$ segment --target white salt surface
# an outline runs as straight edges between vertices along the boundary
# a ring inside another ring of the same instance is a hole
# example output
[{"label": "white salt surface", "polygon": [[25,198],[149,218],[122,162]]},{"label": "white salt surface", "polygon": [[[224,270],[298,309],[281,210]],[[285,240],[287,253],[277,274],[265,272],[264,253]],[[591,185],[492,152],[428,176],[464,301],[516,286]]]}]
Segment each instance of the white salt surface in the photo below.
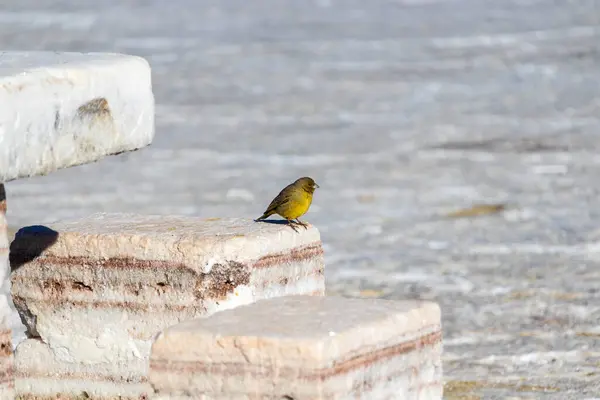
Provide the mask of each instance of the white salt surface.
[{"label": "white salt surface", "polygon": [[0,182],[6,182],[16,178],[47,174],[58,169],[95,161],[107,155],[140,148],[150,144],[154,135],[154,102],[149,65],[143,58],[116,54],[35,52],[0,52],[0,149]]}]

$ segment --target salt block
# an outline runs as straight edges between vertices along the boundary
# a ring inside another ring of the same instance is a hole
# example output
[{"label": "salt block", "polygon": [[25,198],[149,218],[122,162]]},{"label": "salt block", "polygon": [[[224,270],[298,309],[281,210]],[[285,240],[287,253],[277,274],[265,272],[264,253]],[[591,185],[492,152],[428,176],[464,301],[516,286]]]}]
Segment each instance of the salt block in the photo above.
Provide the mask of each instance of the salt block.
[{"label": "salt block", "polygon": [[8,278],[10,270],[9,265],[9,248],[7,227],[7,223],[5,215],[6,211],[6,198],[4,185],[0,183],[0,399],[10,399],[14,397],[13,356],[12,342],[11,338],[12,334],[11,323],[16,313],[10,297],[10,281]]},{"label": "salt block", "polygon": [[125,365],[113,366],[108,363],[94,364],[61,361],[54,350],[39,339],[27,339],[18,346],[15,357],[16,383],[16,389],[20,399],[51,399],[62,400],[71,399],[75,400],[90,399],[108,399],[115,400],[134,399],[138,400],[147,399],[150,388],[145,376],[141,376],[139,372],[148,361],[140,359],[130,362],[130,370]]},{"label": "salt block", "polygon": [[[28,227],[18,232],[11,246],[12,288],[14,301],[28,329],[30,337],[38,337],[52,353],[53,365],[60,366],[60,370],[28,368],[29,363],[20,357],[32,357],[33,350],[17,351],[16,389],[18,395],[45,395],[50,381],[53,389],[79,396],[80,380],[88,380],[90,396],[104,396],[103,388],[110,383],[124,388],[122,394],[134,392],[142,385],[149,388],[146,379],[151,344],[156,334],[174,324],[266,298],[297,294],[323,295],[325,290],[323,252],[318,229],[311,227],[296,232],[285,224],[262,223],[243,219],[198,218],[175,216],[149,216],[130,214],[96,214],[83,219],[46,226]],[[90,378],[89,365],[102,372]],[[69,374],[61,375],[67,369]]]},{"label": "salt block", "polygon": [[118,54],[37,52],[0,52],[0,152],[0,182],[6,182],[17,178],[38,175],[44,175],[57,169],[95,161],[107,155],[141,148],[151,143],[154,135],[154,99],[152,91],[150,66],[146,61],[139,57]]},{"label": "salt block", "polygon": [[191,320],[169,328],[159,335],[152,347],[149,377],[157,399],[249,400],[254,399],[369,399],[441,399],[443,390],[441,361],[442,341],[440,310],[436,303],[421,301],[391,301],[376,299],[353,299],[338,297],[289,296],[283,298],[271,299],[215,314],[208,318]]}]

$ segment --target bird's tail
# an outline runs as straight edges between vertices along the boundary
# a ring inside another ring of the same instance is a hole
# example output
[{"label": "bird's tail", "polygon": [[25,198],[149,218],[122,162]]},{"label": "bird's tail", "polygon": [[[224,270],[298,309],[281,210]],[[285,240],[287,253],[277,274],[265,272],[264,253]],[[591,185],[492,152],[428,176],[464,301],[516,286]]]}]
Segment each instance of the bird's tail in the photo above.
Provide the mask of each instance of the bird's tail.
[{"label": "bird's tail", "polygon": [[263,215],[256,219],[256,221],[260,221],[265,219],[271,215],[272,213],[273,212],[268,212],[268,211],[263,214]]}]

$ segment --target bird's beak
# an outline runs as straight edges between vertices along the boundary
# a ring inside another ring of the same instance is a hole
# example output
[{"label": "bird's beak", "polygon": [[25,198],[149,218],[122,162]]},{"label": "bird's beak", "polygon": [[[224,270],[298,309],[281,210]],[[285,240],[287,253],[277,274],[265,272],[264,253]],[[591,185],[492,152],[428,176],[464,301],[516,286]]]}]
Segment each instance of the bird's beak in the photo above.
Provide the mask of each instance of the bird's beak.
[{"label": "bird's beak", "polygon": [[316,183],[314,184],[316,188],[320,188],[320,186]]}]

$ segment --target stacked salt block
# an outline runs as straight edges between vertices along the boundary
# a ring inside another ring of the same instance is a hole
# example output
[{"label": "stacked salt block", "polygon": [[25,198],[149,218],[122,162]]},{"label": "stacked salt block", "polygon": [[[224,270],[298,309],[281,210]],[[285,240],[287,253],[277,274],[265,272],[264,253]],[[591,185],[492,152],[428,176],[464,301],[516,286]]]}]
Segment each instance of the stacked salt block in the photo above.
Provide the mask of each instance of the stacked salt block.
[{"label": "stacked salt block", "polygon": [[153,345],[150,364],[150,381],[155,391],[154,399],[168,400],[183,399],[226,400],[277,399],[297,400],[352,399],[376,400],[391,399],[441,399],[443,393],[441,356],[442,346],[440,310],[437,304],[423,301],[395,301],[330,297],[291,296],[268,300],[218,313],[208,318],[188,321],[172,327],[160,334]]},{"label": "stacked salt block", "polygon": [[16,355],[16,395],[73,398],[84,395],[94,398],[142,398],[152,392],[147,380],[148,362],[152,341],[159,332],[180,322],[272,297],[301,294],[322,296],[325,290],[323,252],[318,230],[312,226],[297,233],[285,224],[258,223],[251,220],[117,214],[98,214],[77,221],[60,223],[47,227],[32,227],[19,231],[11,248],[13,297],[32,337],[19,345]]},{"label": "stacked salt block", "polygon": [[0,399],[10,399],[14,397],[13,362],[11,331],[11,315],[14,315],[10,302],[10,282],[8,278],[9,266],[9,248],[7,227],[7,223],[5,215],[6,211],[6,199],[4,185],[0,183],[0,286],[0,380]]}]

